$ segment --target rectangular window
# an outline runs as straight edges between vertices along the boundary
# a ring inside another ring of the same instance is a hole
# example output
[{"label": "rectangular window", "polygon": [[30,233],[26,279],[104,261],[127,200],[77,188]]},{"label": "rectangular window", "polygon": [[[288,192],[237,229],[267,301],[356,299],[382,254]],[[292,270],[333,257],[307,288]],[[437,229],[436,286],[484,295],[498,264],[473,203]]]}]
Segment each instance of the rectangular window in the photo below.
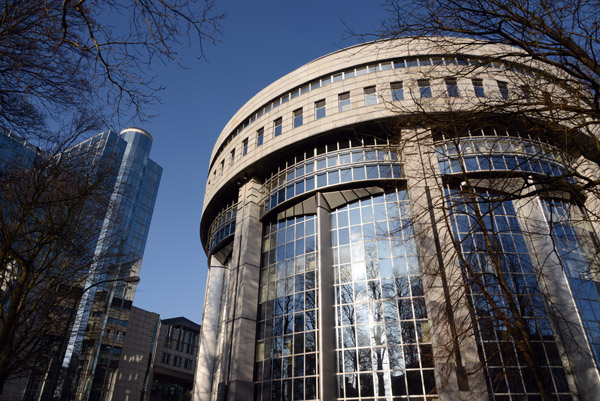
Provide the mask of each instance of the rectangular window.
[{"label": "rectangular window", "polygon": [[281,117],[274,120],[274,136],[276,137],[282,134],[282,119]]},{"label": "rectangular window", "polygon": [[326,115],[326,103],[324,99],[316,102],[315,103],[315,119],[319,119],[325,117]]},{"label": "rectangular window", "polygon": [[403,84],[400,80],[399,82],[392,82],[390,85],[392,97],[392,101],[396,101],[403,100],[404,98]]},{"label": "rectangular window", "polygon": [[221,160],[220,169],[220,174],[223,174],[224,170],[225,160],[223,160],[225,159]]},{"label": "rectangular window", "polygon": [[508,100],[509,96],[509,92],[507,83],[502,81],[497,81],[498,86],[501,96],[504,100]]},{"label": "rectangular window", "polygon": [[378,102],[376,91],[376,87],[374,86],[370,86],[372,87],[368,87],[364,88],[365,104],[367,106],[372,105],[376,105]]},{"label": "rectangular window", "polygon": [[299,127],[303,125],[303,109],[301,108],[294,111],[293,112],[293,128],[295,128]]},{"label": "rectangular window", "polygon": [[248,138],[247,138],[243,140],[242,145],[242,152],[243,156],[247,155],[248,151]]},{"label": "rectangular window", "polygon": [[451,97],[458,97],[459,95],[457,81],[455,78],[446,78],[445,81],[448,96]]},{"label": "rectangular window", "polygon": [[420,98],[430,98],[432,97],[432,93],[429,80],[419,80],[417,81],[418,85],[420,94]]},{"label": "rectangular window", "polygon": [[472,79],[472,82],[476,96],[480,98],[484,98],[485,97],[485,93],[482,79]]},{"label": "rectangular window", "polygon": [[170,360],[170,354],[166,353],[164,353],[163,352],[162,363],[167,364],[169,364]]},{"label": "rectangular window", "polygon": [[521,89],[523,94],[523,100],[524,98],[525,102],[530,103],[532,102],[531,96],[531,92],[529,87],[524,85],[520,87],[522,88]]},{"label": "rectangular window", "polygon": [[264,141],[264,128],[260,128],[257,132],[257,144],[256,146],[258,147],[262,145]]},{"label": "rectangular window", "polygon": [[346,111],[351,109],[351,102],[350,95],[349,91],[338,95],[339,107],[339,111],[341,112]]},{"label": "rectangular window", "polygon": [[235,149],[232,149],[230,153],[230,163],[232,166],[235,162]]}]

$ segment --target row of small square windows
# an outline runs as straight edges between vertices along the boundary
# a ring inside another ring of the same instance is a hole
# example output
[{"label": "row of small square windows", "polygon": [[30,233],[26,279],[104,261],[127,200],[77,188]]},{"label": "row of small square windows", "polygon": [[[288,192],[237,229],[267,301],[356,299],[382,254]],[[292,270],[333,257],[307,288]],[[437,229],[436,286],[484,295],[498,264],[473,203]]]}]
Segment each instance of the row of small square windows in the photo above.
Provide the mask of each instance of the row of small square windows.
[{"label": "row of small square windows", "polygon": [[447,66],[453,66],[451,65],[482,67],[488,69],[501,69],[531,76],[534,74],[531,71],[525,70],[520,66],[500,61],[483,60],[479,59],[463,57],[447,56],[420,56],[374,63],[350,68],[343,71],[328,74],[312,81],[313,82],[303,84],[284,94],[277,97],[265,105],[255,112],[243,122],[239,124],[222,144],[217,153],[217,158],[228,144],[240,133],[252,123],[265,114],[288,101],[308,92],[343,80],[367,74],[388,70],[418,67]]},{"label": "row of small square windows", "polygon": [[[363,88],[365,106],[376,105],[379,101],[375,85]],[[398,81],[390,83],[390,88],[392,101],[397,101],[404,100],[404,86],[402,81]],[[430,80],[426,79],[417,80],[417,84],[419,89],[418,93],[420,98],[431,98],[433,95],[431,87]],[[350,92],[345,92],[338,95],[338,108],[339,112],[347,111],[352,109],[352,105]],[[459,90],[456,78],[446,78],[445,81],[447,97],[459,97]],[[314,103],[314,115],[316,120],[326,117],[326,100],[322,99]],[[302,126],[304,122],[304,107],[292,111],[292,121],[293,129]],[[471,79],[475,95],[480,98],[486,97],[482,79]],[[273,137],[280,136],[283,132],[283,117],[278,117],[273,122]],[[498,86],[499,92],[503,99],[507,100],[509,95],[508,84],[502,81],[496,81]],[[256,147],[260,147],[265,142],[265,135],[264,126],[256,131]],[[249,136],[242,141],[242,156],[248,155],[249,150]],[[235,148],[230,151],[230,164],[233,165],[236,160],[236,150]],[[225,159],[222,159],[220,165],[220,173],[223,173],[225,165]],[[218,169],[214,168],[213,175],[216,175]]]}]

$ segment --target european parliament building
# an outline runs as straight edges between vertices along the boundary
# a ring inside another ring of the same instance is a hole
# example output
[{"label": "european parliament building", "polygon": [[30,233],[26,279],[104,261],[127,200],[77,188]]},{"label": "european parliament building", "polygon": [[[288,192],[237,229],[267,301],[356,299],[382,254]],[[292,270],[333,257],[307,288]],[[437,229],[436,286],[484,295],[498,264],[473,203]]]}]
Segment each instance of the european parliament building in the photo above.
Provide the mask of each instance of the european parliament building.
[{"label": "european parliament building", "polygon": [[[598,248],[594,225],[585,218],[589,200],[566,190],[545,190],[552,183],[572,184],[571,162],[579,157],[542,129],[544,123],[490,115],[489,120],[452,125],[452,112],[464,114],[477,105],[531,101],[520,81],[537,79],[535,65],[517,57],[502,57],[507,48],[489,44],[466,46],[460,40],[440,46],[426,39],[398,39],[358,45],[321,57],[280,78],[253,97],[231,119],[217,139],[210,162],[200,233],[209,264],[194,400],[504,400],[594,400],[600,392],[600,298],[595,259]],[[431,130],[427,125],[436,115],[442,123]]]}]

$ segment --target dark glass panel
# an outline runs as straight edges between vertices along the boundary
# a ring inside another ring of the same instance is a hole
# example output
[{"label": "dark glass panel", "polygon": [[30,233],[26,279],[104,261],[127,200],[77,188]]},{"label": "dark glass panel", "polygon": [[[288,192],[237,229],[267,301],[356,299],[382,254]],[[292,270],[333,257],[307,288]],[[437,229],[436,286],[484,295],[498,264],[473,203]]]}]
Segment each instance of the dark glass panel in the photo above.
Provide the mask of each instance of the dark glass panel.
[{"label": "dark glass panel", "polygon": [[357,397],[359,396],[358,387],[358,379],[356,374],[351,374],[353,375],[345,375],[345,389],[346,397]]},{"label": "dark glass panel", "polygon": [[316,354],[307,354],[305,357],[305,375],[309,376],[310,375],[315,375],[316,373]]},{"label": "dark glass panel", "polygon": [[305,398],[308,400],[317,398],[316,397],[316,378],[312,377],[310,377],[305,379]]},{"label": "dark glass panel", "polygon": [[360,391],[361,397],[366,397],[373,396],[374,394],[373,381],[372,374],[360,374]]},{"label": "dark glass panel", "polygon": [[395,371],[391,373],[392,394],[395,396],[400,396],[407,395],[407,392],[405,379],[405,375],[403,371]]},{"label": "dark glass panel", "polygon": [[419,359],[418,350],[416,345],[406,345],[405,347],[404,345],[404,350],[405,364],[406,368],[419,368]]},{"label": "dark glass panel", "polygon": [[432,370],[424,370],[423,373],[423,382],[425,389],[425,394],[436,394],[436,386],[435,382],[434,371]]},{"label": "dark glass panel", "polygon": [[304,352],[304,346],[305,342],[303,333],[299,333],[294,335],[294,354],[299,354]]},{"label": "dark glass panel", "polygon": [[[272,360],[273,362],[273,379],[278,379],[282,377],[282,371],[281,366],[282,360],[278,358]],[[265,376],[265,380],[267,380],[266,378]],[[266,374],[266,369],[265,372]]]},{"label": "dark glass panel", "polygon": [[293,382],[294,391],[293,394],[293,400],[303,400],[304,398],[304,380],[302,379],[294,379]]},{"label": "dark glass panel", "polygon": [[[308,352],[312,352],[316,351],[316,342],[315,333],[314,331],[310,331],[306,333],[305,334],[305,351]],[[308,370],[308,355],[307,357],[307,372]]]},{"label": "dark glass panel", "polygon": [[421,377],[420,371],[407,371],[406,374],[408,386],[408,391],[409,395],[418,395],[423,394],[422,382]]}]

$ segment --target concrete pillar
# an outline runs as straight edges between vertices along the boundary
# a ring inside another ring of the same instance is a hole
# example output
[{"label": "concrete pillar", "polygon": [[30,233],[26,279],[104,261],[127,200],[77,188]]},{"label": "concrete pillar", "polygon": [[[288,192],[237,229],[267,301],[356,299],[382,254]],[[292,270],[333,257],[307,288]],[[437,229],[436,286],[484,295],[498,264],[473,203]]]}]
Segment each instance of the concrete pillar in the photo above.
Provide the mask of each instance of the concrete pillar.
[{"label": "concrete pillar", "polygon": [[261,185],[255,180],[251,179],[240,187],[234,242],[227,280],[227,288],[225,310],[225,322],[219,354],[221,358],[213,383],[213,400],[216,392],[216,400],[247,400],[252,398],[256,334],[257,307],[260,267],[260,254],[262,234],[262,225],[259,220],[260,210],[259,205]]},{"label": "concrete pillar", "polygon": [[226,267],[221,264],[213,257],[211,257],[206,287],[200,338],[200,343],[196,370],[194,379],[193,396],[193,401],[209,401],[212,389],[213,375],[215,363],[215,355],[219,330],[219,321],[222,302],[223,283]]},{"label": "concrete pillar", "polygon": [[564,347],[563,361],[566,361],[565,367],[568,373],[570,366],[569,385],[575,386],[581,401],[588,401],[597,400],[600,393],[600,377],[593,358],[593,354],[584,331],[582,323],[565,272],[555,248],[551,235],[551,227],[544,214],[541,198],[532,198],[518,199],[514,201],[518,216],[525,232],[530,234],[526,237],[529,241],[530,251],[536,269],[541,289],[548,296],[551,319],[553,317],[553,327],[562,341],[556,342]]},{"label": "concrete pillar", "polygon": [[415,140],[407,142],[402,150],[412,220],[425,292],[425,299],[430,325],[435,365],[436,385],[440,400],[446,401],[463,400],[488,400],[487,389],[480,362],[463,286],[462,273],[452,241],[452,234],[447,213],[443,186],[432,139],[430,134],[418,135],[411,133]]},{"label": "concrete pillar", "polygon": [[333,400],[337,398],[336,367],[337,359],[335,350],[336,346],[334,296],[334,276],[331,237],[331,225],[330,208],[322,194],[316,193],[318,234],[318,311],[319,333],[319,399],[324,400]]}]

